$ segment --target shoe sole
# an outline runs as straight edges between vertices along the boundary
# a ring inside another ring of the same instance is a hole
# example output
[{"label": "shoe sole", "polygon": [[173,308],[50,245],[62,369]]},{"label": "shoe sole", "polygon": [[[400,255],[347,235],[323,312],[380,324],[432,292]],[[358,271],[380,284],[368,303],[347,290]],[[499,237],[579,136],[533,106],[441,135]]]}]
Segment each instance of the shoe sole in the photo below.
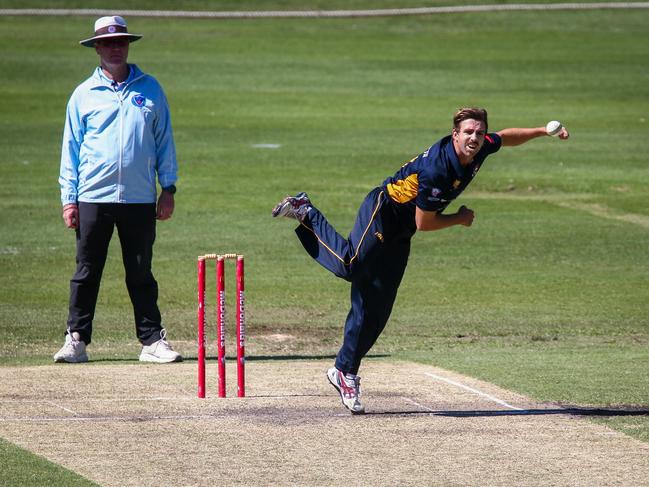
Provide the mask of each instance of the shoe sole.
[{"label": "shoe sole", "polygon": [[327,378],[329,382],[334,388],[337,392],[339,396],[344,407],[350,411],[352,415],[361,415],[365,414],[365,410],[359,411],[355,411],[349,408],[345,403],[342,397],[342,395],[340,391],[340,388],[336,382],[332,380],[328,372],[327,374]]},{"label": "shoe sole", "polygon": [[88,358],[87,356],[83,356],[73,360],[68,360],[64,358],[55,358],[54,361],[56,363],[84,363],[88,362]]},{"label": "shoe sole", "polygon": [[139,361],[141,362],[156,363],[170,363],[181,362],[183,361],[182,356],[179,356],[175,358],[171,359],[161,359],[157,357],[150,355],[140,355],[139,357]]}]

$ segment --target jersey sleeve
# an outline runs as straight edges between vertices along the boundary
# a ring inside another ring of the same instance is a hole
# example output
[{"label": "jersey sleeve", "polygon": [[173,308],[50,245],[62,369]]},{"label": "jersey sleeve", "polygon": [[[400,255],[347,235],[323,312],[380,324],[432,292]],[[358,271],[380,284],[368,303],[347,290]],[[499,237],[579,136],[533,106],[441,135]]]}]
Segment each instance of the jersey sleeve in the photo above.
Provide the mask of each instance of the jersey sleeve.
[{"label": "jersey sleeve", "polygon": [[159,90],[157,108],[158,112],[154,127],[154,133],[156,144],[156,166],[158,178],[160,186],[164,188],[176,183],[178,167],[176,156],[176,151],[171,122],[170,110],[167,99],[162,89],[158,84]]},{"label": "jersey sleeve", "polygon": [[79,167],[79,160],[80,148],[84,138],[84,123],[80,114],[79,99],[78,90],[73,93],[67,105],[66,116],[62,145],[59,181],[62,205],[77,204],[79,175],[78,171]]},{"label": "jersey sleeve", "polygon": [[486,149],[487,154],[491,154],[497,152],[501,148],[502,144],[502,140],[500,136],[496,133],[490,133],[485,136],[484,148]]},{"label": "jersey sleeve", "polygon": [[444,192],[441,181],[430,171],[422,171],[419,176],[419,180],[418,191],[415,203],[418,208],[425,211],[443,211],[449,203],[441,197]]}]

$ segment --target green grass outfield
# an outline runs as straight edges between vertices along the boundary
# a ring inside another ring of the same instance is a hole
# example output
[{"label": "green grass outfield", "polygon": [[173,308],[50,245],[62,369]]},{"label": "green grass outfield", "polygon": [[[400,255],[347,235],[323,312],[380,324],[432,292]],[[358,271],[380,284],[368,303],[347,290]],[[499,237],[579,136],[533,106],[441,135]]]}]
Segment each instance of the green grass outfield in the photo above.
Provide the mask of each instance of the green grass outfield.
[{"label": "green grass outfield", "polygon": [[[130,60],[162,81],[171,105],[180,169],[175,218],[158,226],[154,270],[160,285],[160,304],[172,342],[187,356],[195,356],[195,261],[199,253],[236,251],[246,255],[249,355],[334,354],[337,350],[348,301],[348,286],[309,260],[294,236],[290,222],[270,219],[270,208],[285,194],[305,190],[343,234],[350,229],[358,206],[369,189],[448,132],[453,111],[461,105],[483,105],[490,111],[490,128],[539,125],[558,117],[570,128],[573,137],[566,144],[550,137],[492,155],[469,190],[457,201],[476,210],[475,225],[415,236],[410,261],[391,320],[373,352],[449,368],[524,393],[538,400],[597,407],[649,407],[649,263],[647,253],[649,234],[649,172],[647,157],[649,98],[649,10],[491,13],[365,19],[185,20],[131,18],[128,27],[146,38],[132,46]],[[67,311],[68,283],[74,269],[74,235],[62,226],[57,178],[65,107],[72,89],[89,75],[97,61],[94,52],[76,44],[90,33],[93,17],[0,17],[0,172],[0,364],[46,364],[61,344]],[[111,360],[137,358],[131,312],[115,237],[100,294],[90,358]],[[606,424],[649,442],[649,418],[645,415],[604,418]],[[245,8],[300,8],[302,2],[245,2]],[[55,7],[98,7],[91,2],[46,2]],[[353,8],[393,7],[393,3],[356,1]],[[263,337],[279,333],[295,337],[276,346]],[[211,2],[209,8],[232,9],[234,4]],[[439,5],[443,2],[403,2],[405,6]],[[253,144],[280,144],[278,149],[253,148]],[[0,7],[18,7],[5,0]]]}]

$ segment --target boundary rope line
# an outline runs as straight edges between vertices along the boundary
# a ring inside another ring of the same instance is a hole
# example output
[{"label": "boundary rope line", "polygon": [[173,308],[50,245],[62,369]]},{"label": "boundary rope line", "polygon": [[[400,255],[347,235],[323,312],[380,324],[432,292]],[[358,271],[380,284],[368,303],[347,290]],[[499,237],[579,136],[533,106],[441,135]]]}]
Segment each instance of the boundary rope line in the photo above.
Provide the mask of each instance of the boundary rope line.
[{"label": "boundary rope line", "polygon": [[450,6],[364,10],[312,10],[298,11],[294,10],[282,11],[201,11],[143,10],[69,9],[0,9],[0,16],[95,16],[112,15],[117,11],[122,15],[129,17],[156,17],[210,19],[245,19],[268,18],[341,18],[364,17],[379,17],[457,13],[528,11],[585,10],[608,9],[649,9],[649,2],[625,2],[579,3],[567,3],[545,4],[541,3]]}]

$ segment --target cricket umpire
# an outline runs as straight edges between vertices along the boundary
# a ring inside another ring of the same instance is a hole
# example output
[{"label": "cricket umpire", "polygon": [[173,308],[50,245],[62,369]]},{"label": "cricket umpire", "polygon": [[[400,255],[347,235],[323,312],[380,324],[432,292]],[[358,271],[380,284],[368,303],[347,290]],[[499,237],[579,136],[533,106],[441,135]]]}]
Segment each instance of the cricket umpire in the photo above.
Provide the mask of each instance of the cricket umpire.
[{"label": "cricket umpire", "polygon": [[[88,360],[85,346],[91,343],[95,310],[100,283],[110,241],[115,227],[119,236],[128,292],[133,306],[136,335],[142,346],[139,360],[150,362],[173,362],[183,360],[167,341],[158,306],[158,286],[151,269],[154,242],[156,234],[156,220],[167,220],[173,215],[177,175],[177,161],[168,103],[162,88],[155,78],[142,72],[136,65],[127,63],[130,44],[140,39],[143,35],[128,33],[126,20],[119,16],[105,16],[94,23],[94,35],[80,42],[84,47],[94,48],[100,63],[89,78],[77,87],[68,102],[63,138],[59,181],[65,226],[76,231],[76,271],[70,282],[69,312],[64,346],[53,356],[56,362],[84,362]],[[158,198],[156,181],[161,189]]]},{"label": "cricket umpire", "polygon": [[538,137],[555,135],[562,139],[569,138],[568,130],[557,124],[534,128],[510,128],[489,134],[487,111],[481,108],[468,107],[459,109],[454,116],[452,132],[406,164],[367,195],[359,210],[355,224],[348,238],[342,237],[328,222],[323,214],[313,206],[305,192],[287,197],[274,207],[272,214],[297,219],[300,223],[296,232],[304,248],[317,262],[337,276],[351,282],[351,308],[346,319],[343,342],[333,367],[328,370],[328,379],[340,394],[343,404],[354,414],[364,413],[364,408],[360,401],[360,379],[357,374],[362,360],[377,340],[388,320],[407,264],[412,236],[418,231],[432,231],[459,225],[471,227],[475,212],[463,205],[454,213],[445,215],[444,210],[466,189],[481,168],[486,158],[504,146],[516,146]]}]

